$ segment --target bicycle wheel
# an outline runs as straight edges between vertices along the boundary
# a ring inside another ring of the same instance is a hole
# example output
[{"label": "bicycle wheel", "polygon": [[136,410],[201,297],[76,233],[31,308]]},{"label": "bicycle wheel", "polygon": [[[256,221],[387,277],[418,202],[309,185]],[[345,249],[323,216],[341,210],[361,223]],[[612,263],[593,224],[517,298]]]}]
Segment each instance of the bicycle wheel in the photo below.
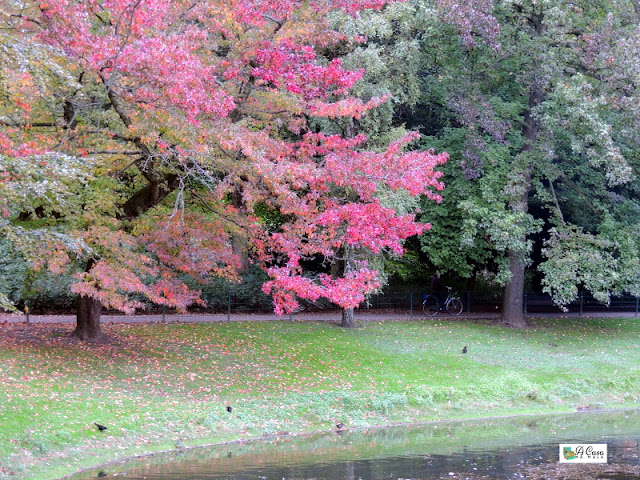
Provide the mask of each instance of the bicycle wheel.
[{"label": "bicycle wheel", "polygon": [[434,317],[439,311],[437,298],[431,295],[430,295],[423,301],[423,312],[425,316]]},{"label": "bicycle wheel", "polygon": [[447,303],[446,308],[448,313],[453,316],[457,316],[461,314],[463,309],[463,305],[460,299],[456,298],[453,298]]}]

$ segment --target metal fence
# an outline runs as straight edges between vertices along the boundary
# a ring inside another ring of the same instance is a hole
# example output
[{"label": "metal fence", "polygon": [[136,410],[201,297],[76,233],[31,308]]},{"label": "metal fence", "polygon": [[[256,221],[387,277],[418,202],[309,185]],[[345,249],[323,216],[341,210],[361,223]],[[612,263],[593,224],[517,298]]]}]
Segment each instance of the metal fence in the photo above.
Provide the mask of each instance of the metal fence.
[{"label": "metal fence", "polygon": [[[609,305],[597,301],[589,292],[580,292],[577,299],[573,302],[566,306],[566,311],[556,305],[550,295],[542,292],[526,291],[523,296],[523,308],[525,314],[542,313],[576,313],[580,316],[584,313],[609,312],[620,312],[633,313],[638,316],[640,309],[640,298],[633,296],[621,296],[611,297]],[[360,309],[381,310],[402,310],[419,313],[422,307],[424,292],[418,291],[388,291],[372,297],[366,305],[362,305]],[[466,291],[457,294],[464,306],[464,312],[471,313],[490,313],[500,312],[502,304],[502,292],[489,292]]]},{"label": "metal fence", "polygon": [[[359,306],[358,311],[364,312],[395,313],[422,315],[422,304],[425,292],[416,289],[394,290],[390,289],[369,297],[367,301]],[[225,314],[273,314],[273,305],[270,297],[262,294],[251,299],[245,295],[239,296],[229,292],[220,300],[209,302],[206,308],[192,310],[195,312]],[[587,292],[580,292],[577,299],[566,307],[568,312],[578,315],[601,312],[621,312],[639,314],[639,298],[634,296],[624,296],[612,297],[608,306],[597,301]],[[466,313],[500,313],[502,302],[502,292],[490,291],[467,291],[458,293]],[[523,307],[525,314],[548,313],[566,313],[562,309],[554,304],[550,295],[540,292],[527,291],[523,297]],[[300,311],[305,312],[332,312],[340,309],[326,300],[314,303],[302,301]]]},{"label": "metal fence", "polygon": [[[612,296],[608,305],[602,303],[597,300],[588,292],[580,292],[577,299],[567,306],[568,311],[581,315],[584,313],[607,312],[620,312],[639,314],[640,298],[633,296]],[[554,305],[550,295],[539,292],[526,292],[524,295],[524,307],[525,313],[538,313],[561,312],[560,308]]]}]

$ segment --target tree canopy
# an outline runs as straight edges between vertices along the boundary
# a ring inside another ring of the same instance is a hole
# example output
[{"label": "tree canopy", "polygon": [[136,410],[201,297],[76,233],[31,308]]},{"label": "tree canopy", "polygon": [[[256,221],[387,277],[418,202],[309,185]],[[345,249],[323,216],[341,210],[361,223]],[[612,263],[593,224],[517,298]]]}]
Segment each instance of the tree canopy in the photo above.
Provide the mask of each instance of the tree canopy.
[{"label": "tree canopy", "polygon": [[637,103],[638,2],[602,2],[494,0],[484,2],[417,0],[389,6],[380,14],[367,14],[346,23],[348,32],[364,32],[369,41],[354,48],[349,56],[357,65],[381,57],[365,78],[370,90],[386,87],[393,93],[392,109],[385,118],[377,116],[377,131],[404,126],[422,131],[425,144],[448,152],[452,158],[443,168],[446,193],[441,204],[424,203],[423,210],[435,227],[420,238],[431,267],[468,277],[481,275],[507,287],[502,311],[505,322],[523,326],[522,292],[526,282],[551,293],[560,306],[575,300],[579,288],[586,288],[605,304],[613,292],[638,294]]},{"label": "tree canopy", "polygon": [[640,294],[638,227],[638,30],[640,7],[638,1],[448,0],[289,2],[268,1],[204,2],[51,0],[45,3],[15,2],[3,10],[0,65],[1,150],[0,209],[8,236],[30,259],[47,258],[34,262],[34,267],[76,271],[76,293],[119,309],[134,309],[141,294],[156,303],[183,307],[198,300],[198,294],[175,276],[182,271],[203,282],[215,275],[236,281],[252,262],[270,276],[263,289],[275,298],[277,312],[292,311],[298,300],[325,298],[350,310],[381,285],[380,254],[401,255],[406,238],[417,234],[429,267],[472,279],[480,275],[505,287],[503,322],[523,327],[522,291],[528,283],[543,289],[564,307],[584,288],[605,304],[614,293]]},{"label": "tree canopy", "polygon": [[362,302],[365,294],[379,287],[378,272],[369,266],[369,257],[385,251],[401,255],[403,240],[429,227],[415,221],[414,212],[399,212],[384,203],[391,191],[441,200],[438,168],[447,158],[428,151],[403,151],[417,136],[409,132],[373,149],[365,149],[366,136],[350,126],[387,99],[384,95],[359,98],[350,93],[365,71],[347,69],[332,52],[337,44],[355,44],[363,40],[331,28],[329,15],[339,10],[350,16],[364,9],[381,9],[386,1],[281,2],[277,1],[202,2],[53,0],[46,2],[16,1],[3,12],[1,157],[3,176],[0,185],[4,229],[37,268],[76,270],[73,291],[79,295],[86,316],[94,318],[99,304],[129,312],[140,306],[140,295],[156,303],[184,308],[198,299],[198,292],[187,287],[175,274],[184,272],[204,282],[213,275],[235,279],[250,261],[259,264],[271,277],[263,288],[273,296],[277,313],[292,310],[300,297],[313,300],[323,297],[349,310]]}]

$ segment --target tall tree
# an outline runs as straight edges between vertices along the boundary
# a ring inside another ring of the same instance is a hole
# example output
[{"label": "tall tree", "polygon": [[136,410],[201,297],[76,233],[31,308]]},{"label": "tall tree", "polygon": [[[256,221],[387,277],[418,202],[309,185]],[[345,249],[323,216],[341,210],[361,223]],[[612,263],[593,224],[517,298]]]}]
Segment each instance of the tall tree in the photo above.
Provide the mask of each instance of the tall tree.
[{"label": "tall tree", "polygon": [[[603,2],[599,1],[492,0],[477,1],[415,0],[387,8],[383,15],[346,22],[347,31],[364,35],[368,39],[349,56],[364,59],[374,67],[366,78],[370,89],[391,90],[395,102],[387,104],[386,117],[375,116],[373,128],[378,133],[403,124],[424,131],[426,145],[450,152],[451,160],[443,168],[447,192],[441,204],[424,203],[423,212],[436,226],[422,236],[423,248],[434,266],[469,277],[481,272],[505,286],[502,322],[519,327],[526,326],[522,301],[527,278],[540,275],[542,285],[562,307],[575,298],[579,287],[586,288],[606,303],[613,292],[638,292],[638,266],[637,217],[637,101],[637,2],[628,1]],[[541,262],[537,273],[532,268],[532,253]]]},{"label": "tall tree", "polygon": [[[638,151],[628,122],[636,109],[625,111],[620,108],[635,92],[633,71],[615,58],[628,58],[637,40],[637,21],[629,23],[634,14],[632,2],[582,2],[496,1],[490,13],[501,28],[494,40],[467,45],[462,41],[456,55],[449,56],[459,62],[438,63],[438,79],[431,77],[431,92],[445,93],[444,103],[451,106],[459,124],[451,127],[465,132],[467,146],[460,158],[469,194],[461,204],[465,207],[465,228],[469,238],[485,238],[488,244],[499,253],[506,285],[502,314],[503,322],[519,327],[526,326],[522,304],[526,265],[530,264],[531,234],[543,228],[541,235],[547,242],[544,252],[548,259],[541,265],[544,286],[561,306],[574,299],[579,286],[585,287],[605,302],[616,291],[637,292],[637,283],[615,281],[624,264],[635,264],[638,258],[637,239],[626,236],[624,253],[619,239],[611,238],[612,225],[628,224],[616,202],[632,209],[637,208],[637,200],[629,187],[635,182],[634,163]],[[584,254],[595,248],[602,258],[620,257],[620,261],[594,264],[593,257]],[[575,209],[576,201],[593,211],[589,223],[584,223],[585,215]],[[613,38],[624,39],[622,48]]]},{"label": "tall tree", "polygon": [[[338,9],[352,15],[365,8],[381,8],[386,2],[336,0],[322,3],[266,1],[201,2],[125,1],[54,0],[46,3],[19,2],[5,19],[9,41],[22,51],[33,49],[43,52],[52,71],[62,70],[74,80],[63,83],[52,74],[41,74],[41,63],[27,54],[22,65],[8,65],[4,71],[24,77],[34,90],[16,120],[4,121],[4,162],[59,152],[91,159],[91,176],[100,202],[91,201],[90,189],[82,189],[86,199],[74,214],[64,209],[30,213],[47,217],[47,230],[58,229],[83,247],[72,251],[60,241],[53,250],[72,254],[83,266],[74,289],[80,296],[77,334],[83,338],[99,335],[99,305],[130,311],[138,306],[128,294],[142,294],[156,303],[185,307],[198,296],[175,278],[175,272],[186,272],[204,281],[212,274],[233,278],[237,267],[245,268],[249,258],[263,267],[272,278],[263,289],[273,295],[278,313],[296,308],[298,298],[327,298],[349,311],[379,285],[378,273],[369,266],[364,252],[402,251],[402,240],[427,228],[415,222],[413,213],[400,213],[381,204],[380,191],[403,191],[412,196],[425,194],[438,201],[441,186],[435,169],[447,156],[402,151],[416,136],[409,134],[374,151],[362,149],[366,137],[321,131],[317,119],[359,119],[385,98],[358,99],[349,93],[364,72],[346,70],[337,58],[327,59],[318,54],[337,42],[357,42],[329,28],[328,15]],[[21,216],[15,208],[6,210],[4,225],[15,232]],[[326,266],[310,277],[304,267],[308,261]],[[7,96],[6,110],[16,110],[16,95]],[[344,264],[341,274],[332,276],[331,263]],[[22,177],[4,185],[21,185]]]}]

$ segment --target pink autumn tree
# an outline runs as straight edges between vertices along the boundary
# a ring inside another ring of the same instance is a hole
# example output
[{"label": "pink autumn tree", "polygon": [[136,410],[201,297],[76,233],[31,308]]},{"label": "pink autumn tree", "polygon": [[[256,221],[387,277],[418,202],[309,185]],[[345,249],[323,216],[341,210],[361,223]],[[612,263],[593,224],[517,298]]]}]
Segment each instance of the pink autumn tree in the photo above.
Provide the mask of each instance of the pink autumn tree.
[{"label": "pink autumn tree", "polygon": [[[328,15],[337,10],[353,16],[363,9],[381,9],[387,1],[349,0],[318,2],[265,0],[183,2],[162,0],[50,0],[28,3],[3,20],[11,42],[22,57],[2,65],[7,75],[20,77],[28,94],[13,90],[3,108],[16,112],[16,121],[0,131],[4,160],[62,153],[74,159],[87,158],[92,175],[84,187],[74,184],[66,192],[86,200],[62,211],[30,209],[32,216],[47,217],[46,228],[62,230],[68,242],[54,236],[47,246],[54,270],[80,264],[74,291],[79,295],[78,334],[85,338],[98,335],[101,305],[131,312],[138,305],[130,298],[141,295],[156,303],[182,307],[199,300],[196,293],[177,280],[176,274],[189,273],[204,282],[218,274],[233,279],[254,261],[271,276],[263,289],[273,296],[277,313],[293,310],[299,297],[313,301],[323,297],[346,309],[345,325],[351,325],[350,311],[380,285],[379,275],[369,263],[372,254],[402,254],[403,240],[429,227],[415,221],[413,212],[400,213],[385,205],[383,196],[395,191],[411,196],[427,195],[437,201],[442,188],[436,168],[447,156],[406,151],[415,137],[412,133],[379,151],[367,151],[365,137],[320,130],[317,120],[346,121],[362,116],[388,98],[355,99],[349,93],[364,71],[347,71],[338,59],[321,56],[336,44],[349,45],[362,39],[350,39],[330,28]],[[15,208],[4,215],[6,228],[16,227],[20,213]],[[258,212],[271,211],[279,217],[277,225],[268,224]],[[310,276],[304,266],[311,260],[326,267]],[[83,248],[69,249],[74,240]]]}]

